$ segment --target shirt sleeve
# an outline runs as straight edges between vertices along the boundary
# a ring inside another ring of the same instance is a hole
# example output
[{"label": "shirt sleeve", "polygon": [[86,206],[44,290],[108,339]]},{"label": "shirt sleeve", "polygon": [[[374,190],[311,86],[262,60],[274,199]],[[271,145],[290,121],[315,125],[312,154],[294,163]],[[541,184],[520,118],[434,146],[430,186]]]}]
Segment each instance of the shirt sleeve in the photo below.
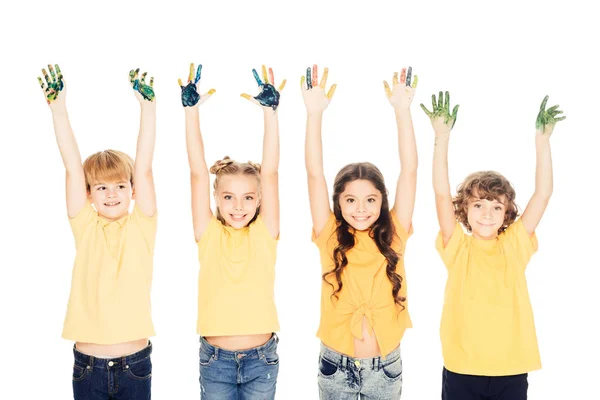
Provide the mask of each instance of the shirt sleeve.
[{"label": "shirt sleeve", "polygon": [[329,239],[336,229],[336,220],[334,214],[331,212],[324,227],[318,236],[316,236],[313,226],[312,237],[312,241],[320,248],[325,248]]},{"label": "shirt sleeve", "polygon": [[538,241],[535,232],[531,235],[528,234],[520,217],[519,219],[509,226],[501,235],[504,236],[503,240],[507,241],[510,246],[514,251],[519,262],[523,264],[523,269],[525,269],[531,257],[538,250]]},{"label": "shirt sleeve", "polygon": [[398,236],[404,245],[407,242],[408,238],[412,236],[414,229],[413,231],[413,226],[412,222],[410,227],[408,231],[405,229],[397,218],[396,214],[393,210],[390,212],[392,220],[397,236]]},{"label": "shirt sleeve", "polygon": [[463,230],[461,224],[457,221],[453,232],[448,242],[444,248],[443,237],[441,230],[436,239],[436,248],[442,259],[447,268],[450,269],[454,264],[457,255],[466,242],[465,237],[466,235]]},{"label": "shirt sleeve", "polygon": [[197,243],[199,252],[204,252],[211,241],[211,238],[218,232],[223,229],[222,225],[215,215],[212,215],[208,224],[206,228],[202,234],[199,241]]},{"label": "shirt sleeve", "polygon": [[86,228],[97,219],[97,213],[88,200],[87,199],[84,206],[80,212],[74,217],[69,219],[70,224],[75,240],[76,248],[79,244],[79,242]]},{"label": "shirt sleeve", "polygon": [[131,221],[135,223],[139,226],[143,236],[151,252],[153,252],[155,245],[156,234],[157,228],[157,216],[158,212],[155,212],[153,216],[149,217],[138,207],[136,202],[133,211],[131,215]]}]

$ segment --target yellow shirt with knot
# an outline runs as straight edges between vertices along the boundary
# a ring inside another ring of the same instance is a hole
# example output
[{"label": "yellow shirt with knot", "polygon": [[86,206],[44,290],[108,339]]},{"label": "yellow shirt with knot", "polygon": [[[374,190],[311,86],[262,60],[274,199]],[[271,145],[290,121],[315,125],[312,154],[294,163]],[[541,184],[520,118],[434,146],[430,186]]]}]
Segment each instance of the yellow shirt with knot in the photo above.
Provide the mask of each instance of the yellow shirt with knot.
[{"label": "yellow shirt with knot", "polygon": [[155,332],[151,317],[151,289],[153,270],[153,256],[156,232],[156,214],[149,218],[135,205],[132,213],[116,221],[111,222],[99,216],[88,200],[83,209],[70,222],[76,245],[76,256],[72,274],[71,290],[62,335],[65,339],[81,342],[100,344],[116,344],[154,336]]},{"label": "yellow shirt with knot", "polygon": [[[325,345],[340,353],[353,357],[355,353],[354,338],[362,340],[362,320],[366,319],[375,336],[381,353],[384,357],[398,347],[406,329],[413,326],[408,311],[408,300],[403,303],[404,308],[395,303],[392,294],[392,284],[386,274],[387,261],[367,231],[355,231],[355,246],[345,253],[349,263],[342,272],[342,289],[337,295],[339,299],[331,296],[338,285],[334,274],[328,275],[327,280],[332,283],[333,287],[326,282],[322,282],[320,326],[317,335]],[[337,222],[332,212],[318,238],[313,234],[313,241],[319,249],[322,267],[322,274],[334,270],[333,251],[338,244],[336,232]],[[392,243],[392,248],[400,257],[395,271],[403,278],[399,296],[406,297],[407,291],[407,283],[404,265],[404,254],[406,241],[412,233],[405,230],[396,218],[395,213],[390,212],[396,234]]]},{"label": "yellow shirt with knot", "polygon": [[477,239],[465,233],[457,221],[453,234],[444,248],[441,232],[437,236],[436,247],[448,271],[440,333],[445,367],[454,373],[485,376],[503,376],[521,374],[541,368],[540,358],[534,324],[533,314],[528,293],[525,272],[526,266],[538,246],[535,234],[529,236],[520,218],[493,240]]},{"label": "yellow shirt with knot", "polygon": [[274,292],[277,239],[273,238],[259,215],[254,222],[241,229],[223,225],[217,218],[213,216],[197,244],[200,264],[198,283],[198,305],[197,334],[204,336],[226,336],[260,334],[280,331],[274,296]]}]

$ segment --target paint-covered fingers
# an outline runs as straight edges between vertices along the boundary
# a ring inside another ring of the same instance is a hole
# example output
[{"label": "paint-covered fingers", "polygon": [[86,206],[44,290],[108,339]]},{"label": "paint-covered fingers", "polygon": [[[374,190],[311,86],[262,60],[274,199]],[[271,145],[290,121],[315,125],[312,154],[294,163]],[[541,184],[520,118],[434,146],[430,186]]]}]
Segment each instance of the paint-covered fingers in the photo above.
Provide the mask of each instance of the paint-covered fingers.
[{"label": "paint-covered fingers", "polygon": [[285,78],[279,86],[277,90],[280,92],[283,90],[286,84],[286,80]]},{"label": "paint-covered fingers", "polygon": [[327,94],[327,98],[330,100],[331,100],[336,90],[337,86],[337,84],[333,84],[330,88]]},{"label": "paint-covered fingers", "polygon": [[415,87],[411,86],[412,74],[412,67],[402,68],[400,74],[398,72],[394,72],[392,81],[394,86],[390,87],[386,80],[384,82],[384,87],[386,95],[392,106],[396,109],[409,109],[412,103],[414,96]]},{"label": "paint-covered fingers", "polygon": [[253,75],[259,87],[264,85],[257,72],[255,69],[252,69]]},{"label": "paint-covered fingers", "polygon": [[328,77],[329,70],[326,66],[324,69],[323,75],[321,79],[320,86],[323,90],[324,88],[325,90]]},{"label": "paint-covered fingers", "polygon": [[210,89],[209,91],[201,95],[197,104],[200,105],[202,104],[210,98],[216,91],[215,89]]},{"label": "paint-covered fingers", "polygon": [[550,96],[546,95],[541,103],[539,112],[536,121],[536,131],[540,134],[551,136],[555,125],[559,121],[565,120],[566,116],[559,114],[563,114],[563,110],[559,110],[559,105],[555,105],[551,107],[546,110],[546,107],[549,97]]},{"label": "paint-covered fingers", "polygon": [[[420,106],[422,109],[426,114],[430,119],[433,116],[433,112],[429,111],[424,104],[421,103]],[[435,96],[434,97],[435,99]]]},{"label": "paint-covered fingers", "polygon": [[[384,89],[389,100],[392,96],[392,91],[390,88],[388,83],[384,79],[383,83],[384,85]],[[394,80],[397,80],[397,73],[395,73],[394,76]]]},{"label": "paint-covered fingers", "polygon": [[44,67],[42,70],[42,75],[44,76],[45,84],[41,77],[38,76],[38,83],[44,94],[47,103],[50,104],[56,100],[59,96],[60,92],[64,90],[64,82],[61,70],[56,63],[54,67],[50,64],[48,64],[48,71],[50,71],[50,76]]},{"label": "paint-covered fingers", "polygon": [[259,106],[261,105],[259,101],[250,95],[245,93],[242,93],[240,96],[250,101],[255,104],[259,105]]},{"label": "paint-covered fingers", "polygon": [[307,67],[306,76],[306,81],[307,87],[309,90],[313,88],[312,81],[312,77],[311,68],[309,67]]}]

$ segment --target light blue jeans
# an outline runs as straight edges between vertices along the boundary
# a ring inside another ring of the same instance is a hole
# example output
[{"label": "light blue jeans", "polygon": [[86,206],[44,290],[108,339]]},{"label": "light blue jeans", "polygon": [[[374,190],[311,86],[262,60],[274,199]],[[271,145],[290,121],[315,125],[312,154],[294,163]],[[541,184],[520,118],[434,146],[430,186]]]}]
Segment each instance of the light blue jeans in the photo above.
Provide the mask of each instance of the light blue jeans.
[{"label": "light blue jeans", "polygon": [[277,352],[278,338],[274,333],[270,340],[263,345],[250,349],[238,351],[225,350],[210,344],[201,336],[200,341],[200,374],[201,400],[274,400],[279,366],[279,358]]},{"label": "light blue jeans", "polygon": [[339,353],[321,344],[318,378],[319,395],[321,400],[354,400],[358,399],[371,400],[395,400],[400,399],[402,390],[402,364],[400,347],[388,354],[385,360],[381,357],[369,358],[353,358]]}]

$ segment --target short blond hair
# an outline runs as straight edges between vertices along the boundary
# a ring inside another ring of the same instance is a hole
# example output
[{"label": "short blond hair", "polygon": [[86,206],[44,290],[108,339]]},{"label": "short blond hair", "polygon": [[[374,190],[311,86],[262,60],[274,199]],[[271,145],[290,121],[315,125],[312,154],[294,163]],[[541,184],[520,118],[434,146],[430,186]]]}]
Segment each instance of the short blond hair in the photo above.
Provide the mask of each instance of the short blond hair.
[{"label": "short blond hair", "polygon": [[83,166],[85,177],[87,191],[90,191],[92,185],[102,182],[129,181],[133,188],[133,180],[134,162],[130,156],[120,151],[109,149],[92,154],[84,161]]}]

